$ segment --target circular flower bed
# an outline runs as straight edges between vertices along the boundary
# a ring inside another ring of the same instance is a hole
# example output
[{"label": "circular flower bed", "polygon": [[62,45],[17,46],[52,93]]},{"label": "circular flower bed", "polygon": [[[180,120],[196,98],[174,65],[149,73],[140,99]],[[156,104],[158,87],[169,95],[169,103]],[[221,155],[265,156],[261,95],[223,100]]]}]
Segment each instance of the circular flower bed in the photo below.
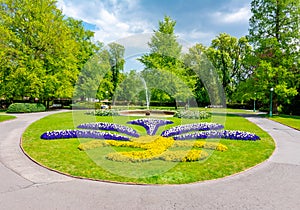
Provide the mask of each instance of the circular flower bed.
[{"label": "circular flower bed", "polygon": [[[228,148],[223,144],[211,142],[197,141],[200,139],[217,138],[221,138],[233,140],[242,140],[255,141],[261,139],[255,134],[242,131],[221,130],[225,126],[214,123],[198,123],[176,126],[162,132],[161,136],[155,136],[156,133],[159,127],[163,125],[172,124],[173,122],[169,120],[165,120],[149,118],[144,118],[126,122],[129,124],[138,125],[144,127],[149,135],[140,137],[136,130],[127,126],[111,123],[101,122],[80,124],[78,128],[91,130],[61,130],[49,131],[42,134],[40,138],[47,140],[61,139],[78,138],[85,138],[102,139],[105,141],[92,141],[81,144],[77,147],[81,150],[88,150],[96,148],[109,146],[139,148],[144,150],[142,151],[134,151],[110,153],[105,156],[109,160],[123,162],[138,162],[155,160],[176,161],[184,162],[191,161],[197,161],[205,158],[209,155],[206,151],[198,149],[206,149],[220,151],[226,151]],[[127,136],[117,134],[108,132],[96,131],[99,130],[111,131],[126,134]],[[172,151],[172,148],[186,148],[190,146],[190,149]],[[186,140],[195,140],[193,141],[186,142]]]}]

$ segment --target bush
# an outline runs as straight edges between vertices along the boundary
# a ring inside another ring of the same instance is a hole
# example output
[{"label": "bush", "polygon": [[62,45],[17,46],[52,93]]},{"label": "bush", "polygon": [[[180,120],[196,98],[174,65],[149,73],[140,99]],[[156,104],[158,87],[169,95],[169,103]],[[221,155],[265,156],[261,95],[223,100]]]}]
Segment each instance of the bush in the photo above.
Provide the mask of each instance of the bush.
[{"label": "bush", "polygon": [[118,111],[110,109],[109,110],[105,109],[103,110],[99,109],[99,110],[88,111],[84,113],[87,115],[102,116],[119,116],[119,115]]},{"label": "bush", "polygon": [[174,117],[180,118],[191,119],[206,119],[210,117],[210,114],[206,112],[202,111],[201,112],[197,111],[185,110],[179,110],[181,111],[177,111],[174,115]]},{"label": "bush", "polygon": [[37,112],[41,112],[46,110],[46,108],[43,104],[35,103],[12,103],[8,108],[7,113],[24,113]]},{"label": "bush", "polygon": [[226,105],[228,107],[226,108],[239,109],[251,109],[249,110],[253,109],[253,104],[236,103],[230,103]]},{"label": "bush", "polygon": [[72,109],[100,109],[102,104],[103,103],[97,102],[78,102],[75,104],[71,104]]}]

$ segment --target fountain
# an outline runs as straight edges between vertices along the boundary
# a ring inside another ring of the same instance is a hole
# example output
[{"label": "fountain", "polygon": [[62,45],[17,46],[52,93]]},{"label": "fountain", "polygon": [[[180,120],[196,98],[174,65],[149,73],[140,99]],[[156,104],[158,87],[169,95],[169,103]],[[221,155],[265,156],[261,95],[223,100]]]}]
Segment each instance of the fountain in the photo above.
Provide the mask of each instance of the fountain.
[{"label": "fountain", "polygon": [[145,79],[142,77],[140,77],[145,89],[146,105],[146,110],[130,110],[120,111],[119,114],[125,116],[150,116],[150,115],[154,117],[171,117],[173,116],[175,112],[174,111],[156,110],[150,110],[150,93],[147,86]]}]

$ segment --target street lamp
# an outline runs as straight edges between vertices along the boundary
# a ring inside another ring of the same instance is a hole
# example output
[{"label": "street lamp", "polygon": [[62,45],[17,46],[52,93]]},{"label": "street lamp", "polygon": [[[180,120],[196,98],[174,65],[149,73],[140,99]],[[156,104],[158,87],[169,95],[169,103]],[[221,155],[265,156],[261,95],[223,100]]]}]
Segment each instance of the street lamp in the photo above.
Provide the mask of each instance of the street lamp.
[{"label": "street lamp", "polygon": [[253,112],[256,112],[255,106],[256,100],[256,93],[254,93],[254,105]]},{"label": "street lamp", "polygon": [[274,90],[274,88],[270,88],[270,111],[269,116],[272,117],[272,94]]}]

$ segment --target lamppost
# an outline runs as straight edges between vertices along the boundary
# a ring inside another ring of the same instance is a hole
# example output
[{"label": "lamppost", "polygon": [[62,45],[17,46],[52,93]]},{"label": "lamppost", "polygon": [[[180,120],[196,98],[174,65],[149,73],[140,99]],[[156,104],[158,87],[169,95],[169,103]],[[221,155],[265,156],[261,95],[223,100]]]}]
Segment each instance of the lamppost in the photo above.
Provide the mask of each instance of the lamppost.
[{"label": "lamppost", "polygon": [[253,112],[256,112],[256,106],[255,108],[256,98],[256,93],[254,93],[254,105]]},{"label": "lamppost", "polygon": [[270,91],[270,111],[269,116],[272,117],[272,94],[274,90],[274,88],[271,88]]}]

